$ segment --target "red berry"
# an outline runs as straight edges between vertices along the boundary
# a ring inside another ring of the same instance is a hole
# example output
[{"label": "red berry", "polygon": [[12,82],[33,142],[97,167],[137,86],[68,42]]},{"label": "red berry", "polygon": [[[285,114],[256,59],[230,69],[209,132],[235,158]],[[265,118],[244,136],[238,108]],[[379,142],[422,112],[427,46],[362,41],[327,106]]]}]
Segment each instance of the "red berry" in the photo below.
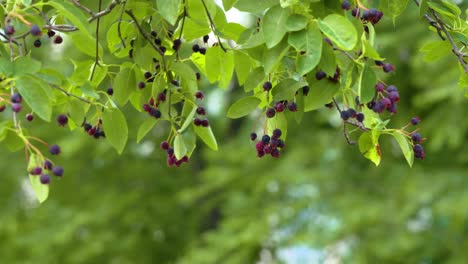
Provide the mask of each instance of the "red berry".
[{"label": "red berry", "polygon": [[26,118],[28,121],[32,121],[34,118],[34,116],[30,113],[29,112],[26,116]]}]

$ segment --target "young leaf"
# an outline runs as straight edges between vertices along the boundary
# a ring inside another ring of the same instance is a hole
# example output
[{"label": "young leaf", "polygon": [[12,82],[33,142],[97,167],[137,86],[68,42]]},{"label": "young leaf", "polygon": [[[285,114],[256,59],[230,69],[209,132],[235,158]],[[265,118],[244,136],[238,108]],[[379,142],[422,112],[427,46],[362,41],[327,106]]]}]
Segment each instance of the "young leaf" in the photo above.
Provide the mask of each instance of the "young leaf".
[{"label": "young leaf", "polygon": [[262,58],[264,69],[265,74],[268,74],[272,72],[280,62],[287,53],[289,49],[289,47],[285,41],[281,42],[281,43],[270,49],[267,49],[263,54],[263,60]]},{"label": "young leaf", "polygon": [[133,69],[127,66],[122,66],[119,73],[116,76],[113,83],[114,91],[114,97],[120,105],[125,105],[129,99],[132,93],[136,91],[136,86],[135,73]]},{"label": "young leaf", "polygon": [[212,131],[210,126],[208,127],[197,126],[193,125],[194,131],[210,149],[217,151],[218,149],[218,147],[216,139]]},{"label": "young leaf", "polygon": [[102,119],[104,131],[107,139],[120,155],[122,153],[125,147],[128,137],[128,128],[127,123],[125,117],[121,111],[117,108],[107,108],[102,114]]},{"label": "young leaf", "polygon": [[319,26],[321,31],[338,47],[346,51],[352,50],[356,44],[358,39],[356,29],[350,21],[344,17],[336,14],[332,14],[319,21]]},{"label": "young leaf", "polygon": [[298,89],[308,84],[302,81],[300,82],[293,79],[286,79],[284,80],[283,80],[272,89],[271,92],[273,96],[275,101],[288,100],[289,100],[293,99]]},{"label": "young leaf", "polygon": [[359,94],[361,102],[366,103],[370,101],[371,101],[374,96],[375,92],[375,86],[377,82],[377,78],[375,73],[373,69],[366,64],[363,69],[360,76],[359,87]]},{"label": "young leaf", "polygon": [[377,137],[373,135],[375,133],[370,132],[366,132],[362,134],[361,135],[358,142],[359,146],[359,150],[367,159],[371,160],[377,167],[380,164],[381,158],[380,146],[378,142],[378,135]]},{"label": "young leaf", "polygon": [[238,118],[242,117],[247,115],[257,108],[261,101],[259,98],[253,96],[249,96],[247,97],[241,98],[241,99],[232,104],[228,110],[227,115],[227,117],[235,119]]},{"label": "young leaf", "polygon": [[[32,188],[39,202],[42,203],[48,198],[49,192],[49,185],[47,184],[42,184],[40,181],[40,176],[36,175],[33,175],[29,174],[29,178],[31,185]],[[36,154],[32,153],[29,158],[28,171],[31,171],[34,167],[38,166],[42,166],[41,162]]]},{"label": "young leaf", "polygon": [[226,89],[231,79],[234,68],[234,57],[232,51],[224,52],[220,46],[216,46],[209,49],[208,50],[205,57],[206,57],[205,65],[206,69],[206,73],[209,80],[212,83],[218,80],[220,80],[219,86]]},{"label": "young leaf", "polygon": [[240,85],[244,85],[249,74],[252,70],[254,66],[252,59],[246,54],[240,51],[236,50],[234,52],[234,64],[235,70],[239,84]]},{"label": "young leaf", "polygon": [[187,148],[184,142],[183,136],[181,134],[177,134],[174,140],[174,152],[175,156],[179,161],[187,152]]},{"label": "young leaf", "polygon": [[267,48],[271,48],[277,45],[282,39],[287,31],[286,26],[286,21],[290,14],[290,10],[287,8],[282,8],[279,4],[269,9],[265,14],[262,20],[262,29]]},{"label": "young leaf", "polygon": [[332,97],[339,91],[340,85],[336,83],[326,80],[318,81],[311,75],[308,81],[310,87],[310,91],[308,96],[304,98],[304,111],[306,112],[314,110],[320,108],[324,107],[324,105],[332,101]]},{"label": "young leaf", "polygon": [[335,53],[330,45],[326,44],[322,46],[322,54],[318,67],[329,76],[333,76],[336,70],[336,57]]},{"label": "young leaf", "polygon": [[158,6],[159,13],[164,19],[172,25],[174,25],[177,20],[177,19],[179,12],[179,8],[181,4],[182,0],[170,0],[172,1],[164,0],[156,0],[157,8]]},{"label": "young leaf", "polygon": [[292,31],[298,31],[303,29],[307,26],[308,20],[307,18],[301,15],[297,14],[291,14],[287,19],[286,24],[285,26],[287,31],[291,32]]},{"label": "young leaf", "polygon": [[140,126],[137,133],[137,143],[139,143],[151,130],[157,123],[158,121],[158,119],[149,117],[151,118],[147,118]]},{"label": "young leaf", "polygon": [[287,120],[284,112],[280,112],[282,113],[276,113],[276,114],[273,118],[269,118],[267,121],[267,129],[266,133],[271,135],[274,129],[278,128],[279,129],[282,131],[282,136],[280,137],[284,140],[286,139],[287,135]]},{"label": "young leaf", "polygon": [[397,130],[392,134],[399,145],[402,152],[406,160],[410,167],[412,167],[414,160],[414,153],[412,148],[406,137],[401,133]]},{"label": "young leaf", "polygon": [[49,97],[44,89],[51,89],[48,87],[44,87],[36,78],[29,75],[21,75],[16,81],[16,87],[18,91],[22,96],[26,102],[37,115],[44,120],[49,122],[51,118],[52,110],[52,103]]}]

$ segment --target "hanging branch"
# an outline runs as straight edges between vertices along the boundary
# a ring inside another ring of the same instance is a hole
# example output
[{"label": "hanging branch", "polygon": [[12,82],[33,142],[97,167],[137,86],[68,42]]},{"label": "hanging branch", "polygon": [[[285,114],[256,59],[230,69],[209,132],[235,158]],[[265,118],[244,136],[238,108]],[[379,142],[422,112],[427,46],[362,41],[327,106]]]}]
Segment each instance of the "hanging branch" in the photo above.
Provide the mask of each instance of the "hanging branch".
[{"label": "hanging branch", "polygon": [[[95,62],[94,62],[90,77],[90,82],[93,78],[95,73],[96,68],[99,64],[99,32],[100,24],[100,20],[98,17],[97,21],[96,26],[95,36],[96,34],[95,49],[96,49],[95,54]],[[100,12],[102,5],[102,0],[99,0],[98,5],[98,9]]]},{"label": "hanging branch", "polygon": [[58,90],[63,93],[67,96],[69,97],[73,97],[88,104],[92,104],[92,102],[88,100],[87,99],[76,95],[69,92],[57,85],[50,83],[48,83],[49,86],[53,88]]},{"label": "hanging branch", "polygon": [[99,18],[108,14],[119,4],[120,4],[120,0],[112,0],[107,7],[103,10],[102,11],[99,9],[98,13],[95,13],[91,10],[85,6],[82,5],[79,0],[70,0],[73,4],[87,13],[91,16],[88,20],[90,23]]},{"label": "hanging branch", "polygon": [[208,18],[210,22],[210,26],[216,37],[220,46],[224,52],[227,52],[226,48],[223,45],[220,38],[216,32],[217,31],[213,20],[211,16],[204,0],[201,0],[201,1],[203,5]]}]

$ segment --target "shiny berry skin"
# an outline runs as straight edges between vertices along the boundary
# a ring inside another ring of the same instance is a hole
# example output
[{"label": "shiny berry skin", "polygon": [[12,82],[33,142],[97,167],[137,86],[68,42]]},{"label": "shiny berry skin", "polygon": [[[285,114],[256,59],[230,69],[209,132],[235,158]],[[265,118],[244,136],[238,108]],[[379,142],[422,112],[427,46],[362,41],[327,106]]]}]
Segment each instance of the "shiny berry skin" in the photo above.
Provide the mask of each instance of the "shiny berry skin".
[{"label": "shiny berry skin", "polygon": [[44,174],[40,176],[40,182],[43,184],[49,184],[51,179],[50,175],[46,174]]},{"label": "shiny berry skin", "polygon": [[373,105],[372,110],[377,113],[381,113],[385,110],[386,106],[385,104],[384,104],[380,101],[377,102]]},{"label": "shiny berry skin", "polygon": [[263,135],[261,141],[263,144],[267,144],[269,143],[271,138],[270,137],[269,135]]},{"label": "shiny berry skin", "polygon": [[13,35],[15,33],[15,29],[14,26],[10,25],[6,25],[5,29],[4,30],[5,34],[9,35]]},{"label": "shiny berry skin", "polygon": [[351,108],[350,108],[346,111],[348,111],[350,117],[354,117],[352,118],[356,117],[357,112],[355,110]]},{"label": "shiny berry skin", "polygon": [[31,35],[36,36],[40,36],[42,35],[41,28],[40,30],[39,26],[35,25],[32,25],[30,29],[30,31]]},{"label": "shiny berry skin", "polygon": [[415,132],[411,134],[411,138],[414,143],[421,143],[422,141],[422,136],[419,134],[421,133]]},{"label": "shiny berry skin", "polygon": [[276,139],[279,139],[281,137],[282,133],[282,132],[281,130],[277,128],[278,129],[274,129],[272,132],[272,137]]},{"label": "shiny berry skin", "polygon": [[321,71],[317,71],[315,75],[315,77],[317,80],[321,80],[326,77],[326,73],[320,70]]},{"label": "shiny berry skin", "polygon": [[388,98],[384,98],[380,100],[380,103],[384,105],[386,109],[387,108],[390,107],[392,103],[390,99]]},{"label": "shiny berry skin", "polygon": [[63,42],[63,38],[60,36],[56,36],[54,40],[54,43],[57,44],[61,44]]},{"label": "shiny berry skin", "polygon": [[22,96],[20,94],[16,93],[15,93],[13,94],[12,94],[10,99],[12,103],[21,103],[22,101]]},{"label": "shiny berry skin", "polygon": [[42,168],[37,166],[38,167],[33,168],[33,170],[29,173],[32,175],[40,175],[42,172]]},{"label": "shiny berry skin", "polygon": [[153,30],[152,30],[150,34],[151,34],[152,37],[157,37],[157,32]]},{"label": "shiny berry skin", "polygon": [[56,166],[52,169],[52,173],[56,176],[60,176],[59,177],[63,176],[64,171],[62,167],[60,166]]},{"label": "shiny berry skin", "polygon": [[274,108],[268,108],[266,111],[266,116],[269,118],[273,118],[275,116],[276,112]]},{"label": "shiny berry skin", "polygon": [[389,63],[387,63],[383,65],[383,68],[384,72],[389,73],[393,71],[394,71],[394,66],[391,64]]},{"label": "shiny berry skin", "polygon": [[198,91],[195,93],[195,97],[200,100],[202,100],[204,97],[204,95],[202,91]]},{"label": "shiny berry skin", "polygon": [[356,115],[356,119],[357,121],[362,123],[364,121],[365,117],[363,113],[357,113]]},{"label": "shiny berry skin", "polygon": [[412,117],[410,121],[412,125],[418,125],[420,122],[421,121],[419,117]]},{"label": "shiny berry skin", "polygon": [[63,127],[64,126],[68,123],[68,118],[65,114],[61,114],[57,116],[56,120],[58,124],[58,125]]},{"label": "shiny berry skin", "polygon": [[297,110],[297,104],[294,102],[289,102],[287,106],[289,110],[289,111],[294,112],[298,111]]},{"label": "shiny berry skin", "polygon": [[255,140],[257,139],[257,134],[253,132],[250,134],[250,140],[254,141]]},{"label": "shiny berry skin", "polygon": [[42,44],[40,40],[38,39],[36,39],[33,43],[34,47],[39,48]]},{"label": "shiny berry skin", "polygon": [[106,91],[107,94],[111,96],[113,95],[114,91],[112,87],[108,87]]},{"label": "shiny berry skin", "polygon": [[154,41],[157,46],[158,44],[158,46],[162,44],[162,40],[160,38],[156,38]]},{"label": "shiny berry skin", "polygon": [[19,103],[13,103],[12,106],[12,111],[16,113],[20,112],[22,109],[22,105]]},{"label": "shiny berry skin", "polygon": [[197,106],[196,113],[199,115],[206,115],[206,113],[205,108],[204,108],[200,106],[198,108]]},{"label": "shiny berry skin", "polygon": [[30,122],[34,119],[34,116],[30,113],[29,112],[26,116],[27,121],[31,121]]},{"label": "shiny berry skin", "polygon": [[168,142],[167,141],[163,141],[162,143],[161,141],[160,148],[163,150],[168,150],[170,146]]},{"label": "shiny berry skin", "polygon": [[49,148],[49,152],[53,155],[59,155],[61,152],[61,150],[59,146],[55,144],[53,146],[52,144]]},{"label": "shiny berry skin", "polygon": [[285,110],[286,106],[283,102],[278,102],[276,103],[274,108],[276,112],[283,112]]},{"label": "shiny berry skin", "polygon": [[271,90],[272,86],[272,83],[268,81],[264,83],[263,86],[264,91],[268,91]]},{"label": "shiny berry skin", "polygon": [[166,152],[168,156],[170,156],[174,155],[174,149],[172,148],[168,148]]}]

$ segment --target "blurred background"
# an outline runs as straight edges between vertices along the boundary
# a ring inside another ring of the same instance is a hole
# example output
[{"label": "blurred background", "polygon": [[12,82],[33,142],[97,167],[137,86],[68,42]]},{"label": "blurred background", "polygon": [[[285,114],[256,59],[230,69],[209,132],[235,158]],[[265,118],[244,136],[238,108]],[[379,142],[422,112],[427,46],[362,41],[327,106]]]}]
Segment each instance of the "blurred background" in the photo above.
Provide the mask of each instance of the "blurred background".
[{"label": "blurred background", "polygon": [[[396,66],[396,72],[385,79],[399,88],[401,96],[397,115],[392,118],[391,127],[402,127],[415,115],[421,116],[421,134],[426,137],[426,159],[409,168],[394,139],[390,137],[381,137],[383,160],[378,168],[362,156],[357,148],[346,144],[337,112],[326,108],[305,114],[302,124],[297,125],[293,119],[289,120],[287,147],[279,159],[257,159],[254,146],[248,135],[256,125],[258,117],[254,115],[240,120],[230,120],[225,117],[227,107],[244,93],[235,84],[229,92],[222,92],[205,80],[209,118],[220,145],[218,152],[210,151],[200,141],[190,163],[178,168],[168,168],[159,143],[167,137],[165,126],[156,127],[140,144],[136,144],[136,133],[139,126],[148,116],[126,107],[131,136],[125,152],[120,157],[105,140],[96,140],[79,129],[72,131],[36,120],[27,126],[32,134],[61,145],[64,152],[54,161],[66,168],[63,180],[52,182],[50,198],[40,206],[31,194],[23,152],[10,153],[5,146],[0,153],[0,169],[3,181],[0,187],[0,263],[255,263],[259,264],[278,263],[292,264],[319,263],[468,263],[468,121],[468,104],[463,92],[457,85],[459,73],[455,56],[446,56],[435,62],[425,62],[419,49],[427,41],[439,38],[418,15],[418,9],[411,7],[393,23],[387,18],[377,26],[379,51]],[[47,42],[41,51],[33,51],[46,63],[63,63],[64,54],[71,56],[76,48],[65,39],[64,45],[54,52]],[[0,119],[7,119],[10,115],[3,114]]]}]

